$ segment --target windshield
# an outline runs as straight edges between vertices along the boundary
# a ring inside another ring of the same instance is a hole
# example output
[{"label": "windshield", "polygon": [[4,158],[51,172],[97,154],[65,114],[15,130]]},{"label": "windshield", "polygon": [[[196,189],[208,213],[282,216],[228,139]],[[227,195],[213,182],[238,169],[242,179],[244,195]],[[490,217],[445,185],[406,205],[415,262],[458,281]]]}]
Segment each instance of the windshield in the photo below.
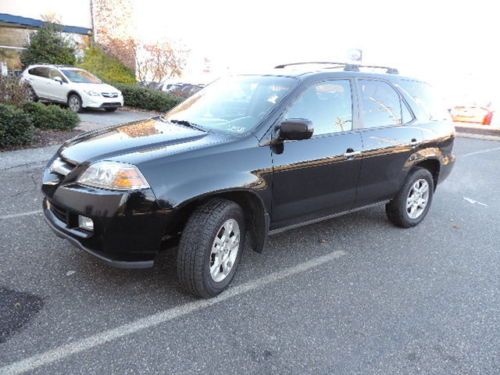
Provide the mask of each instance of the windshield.
[{"label": "windshield", "polygon": [[84,70],[68,69],[61,69],[61,70],[68,79],[73,82],[78,83],[93,83],[97,84],[102,83],[102,81],[93,75],[91,73]]},{"label": "windshield", "polygon": [[262,76],[233,76],[220,79],[186,100],[164,115],[165,119],[171,121],[185,121],[205,129],[219,130],[237,134],[241,134],[247,132],[256,126],[290,91],[295,85],[298,80],[288,77]]}]

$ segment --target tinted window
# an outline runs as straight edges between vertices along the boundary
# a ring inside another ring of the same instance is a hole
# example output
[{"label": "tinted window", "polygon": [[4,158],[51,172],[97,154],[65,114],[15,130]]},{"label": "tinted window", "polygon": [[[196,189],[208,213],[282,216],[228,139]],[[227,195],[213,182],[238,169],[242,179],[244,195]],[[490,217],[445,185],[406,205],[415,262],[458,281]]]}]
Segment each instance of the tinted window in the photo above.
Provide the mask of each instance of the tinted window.
[{"label": "tinted window", "polygon": [[437,97],[434,91],[430,85],[424,82],[407,80],[401,80],[397,85],[415,104],[427,119],[436,121],[437,120],[449,120],[449,114],[446,110],[445,107]]},{"label": "tinted window", "polygon": [[37,67],[29,70],[29,74],[41,77],[48,78],[48,75],[49,69],[44,67]]},{"label": "tinted window", "polygon": [[347,80],[335,80],[315,84],[305,90],[287,111],[285,117],[289,119],[294,118],[303,118],[312,121],[314,128],[314,135],[326,134],[331,133],[352,130],[352,99],[350,82]]},{"label": "tinted window", "polygon": [[[382,81],[370,80],[360,80],[361,102],[361,115],[364,127],[374,127],[396,125],[401,125],[403,121],[402,103],[399,94],[388,84]],[[405,120],[412,117],[409,113],[406,107]]]},{"label": "tinted window", "polygon": [[64,77],[58,70],[54,69],[49,69],[49,78],[54,79],[52,78],[59,77],[64,81],[62,82],[66,82],[66,79]]},{"label": "tinted window", "polygon": [[413,116],[409,110],[407,106],[404,102],[401,102],[402,110],[402,120],[403,124],[409,123],[409,122],[413,120]]}]

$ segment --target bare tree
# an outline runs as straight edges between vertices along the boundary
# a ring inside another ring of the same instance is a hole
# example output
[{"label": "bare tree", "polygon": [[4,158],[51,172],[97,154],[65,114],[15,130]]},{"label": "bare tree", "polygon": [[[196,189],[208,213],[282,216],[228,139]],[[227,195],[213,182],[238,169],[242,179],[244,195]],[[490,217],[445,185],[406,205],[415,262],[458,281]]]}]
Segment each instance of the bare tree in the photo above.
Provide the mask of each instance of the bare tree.
[{"label": "bare tree", "polygon": [[136,73],[139,80],[141,81],[152,80],[150,81],[160,82],[168,78],[180,76],[186,64],[186,60],[188,52],[186,49],[180,47],[176,47],[171,43],[167,41],[150,44],[145,44],[140,46],[137,51]]}]

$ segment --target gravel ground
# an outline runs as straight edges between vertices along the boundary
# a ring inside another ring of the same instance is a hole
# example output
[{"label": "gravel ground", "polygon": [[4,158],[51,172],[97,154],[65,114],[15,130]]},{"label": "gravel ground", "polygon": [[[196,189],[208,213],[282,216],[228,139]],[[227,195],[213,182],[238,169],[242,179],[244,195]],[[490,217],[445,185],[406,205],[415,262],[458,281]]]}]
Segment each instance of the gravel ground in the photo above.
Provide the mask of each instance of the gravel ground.
[{"label": "gravel ground", "polygon": [[393,227],[386,219],[382,206],[272,236],[263,255],[246,250],[232,287],[218,299],[206,301],[194,299],[180,292],[175,277],[175,249],[163,254],[152,270],[121,270],[109,268],[54,236],[39,214],[41,199],[39,184],[43,164],[15,165],[0,171],[0,177],[9,182],[0,192],[0,256],[0,373],[73,374],[225,373],[232,374],[500,374],[500,227],[497,220],[500,207],[500,142],[469,139],[456,139],[457,164],[450,178],[439,186],[428,217],[416,228],[405,230]]}]

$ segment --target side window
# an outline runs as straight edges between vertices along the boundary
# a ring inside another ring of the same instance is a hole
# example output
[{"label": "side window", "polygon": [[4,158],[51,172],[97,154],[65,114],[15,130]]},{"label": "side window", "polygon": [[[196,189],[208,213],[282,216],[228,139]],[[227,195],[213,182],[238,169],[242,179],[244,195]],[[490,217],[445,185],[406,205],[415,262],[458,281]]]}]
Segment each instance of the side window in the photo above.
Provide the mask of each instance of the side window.
[{"label": "side window", "polygon": [[36,67],[31,69],[27,72],[32,75],[41,77],[46,78],[48,78],[48,68],[42,67]]},{"label": "side window", "polygon": [[49,78],[54,79],[52,78],[59,77],[61,78],[63,82],[66,82],[66,79],[64,77],[58,70],[54,69],[49,69]]},{"label": "side window", "polygon": [[450,116],[445,106],[429,84],[423,82],[411,80],[401,80],[397,85],[399,89],[409,97],[413,102],[413,106],[416,106],[423,114],[424,118],[432,121],[445,120],[450,120]]},{"label": "side window", "polygon": [[286,112],[285,117],[290,119],[293,118],[303,118],[312,121],[314,128],[314,135],[326,134],[351,130],[353,125],[352,118],[352,98],[350,80],[332,80],[314,84],[305,90]]},{"label": "side window", "polygon": [[370,80],[360,80],[361,102],[361,117],[365,128],[385,126],[398,125],[409,122],[413,119],[411,114],[406,106],[402,101],[398,93],[388,84],[382,81]]}]

